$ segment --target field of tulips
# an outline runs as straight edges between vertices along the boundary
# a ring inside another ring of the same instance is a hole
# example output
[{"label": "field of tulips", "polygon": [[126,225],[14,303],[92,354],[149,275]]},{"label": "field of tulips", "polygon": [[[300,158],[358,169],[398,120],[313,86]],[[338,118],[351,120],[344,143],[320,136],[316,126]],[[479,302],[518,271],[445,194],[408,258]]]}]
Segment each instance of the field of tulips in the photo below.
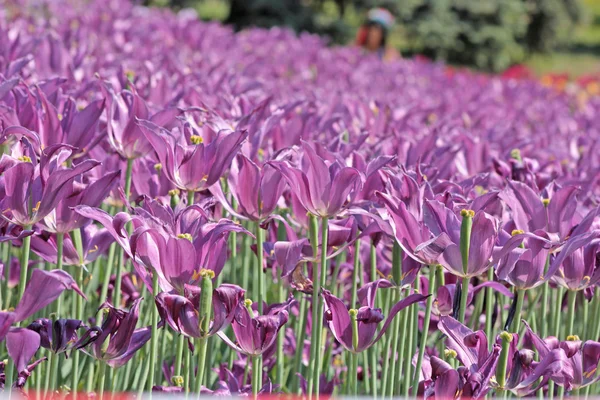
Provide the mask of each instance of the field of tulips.
[{"label": "field of tulips", "polygon": [[0,385],[7,391],[68,398],[82,392],[101,399],[117,392],[143,393],[152,391],[257,396],[265,394],[403,396],[442,398],[591,396],[599,393],[600,329],[600,184],[600,97],[581,98],[528,80],[477,75],[418,60],[384,63],[351,47],[328,47],[320,38],[279,29],[235,32],[218,24],[199,22],[194,12],[141,8],[123,0],[0,0],[0,259],[2,267],[0,290]]}]

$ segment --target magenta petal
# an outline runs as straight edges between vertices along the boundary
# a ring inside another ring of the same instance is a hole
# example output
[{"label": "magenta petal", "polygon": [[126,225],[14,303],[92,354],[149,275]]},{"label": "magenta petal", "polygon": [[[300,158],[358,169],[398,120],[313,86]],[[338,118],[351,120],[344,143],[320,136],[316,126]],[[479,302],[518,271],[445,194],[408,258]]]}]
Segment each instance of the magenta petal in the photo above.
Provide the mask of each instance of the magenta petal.
[{"label": "magenta petal", "polygon": [[16,365],[16,370],[20,373],[27,370],[28,363],[40,347],[40,336],[37,332],[24,328],[11,328],[6,337],[6,345],[8,353],[11,358]]},{"label": "magenta petal", "polygon": [[[73,278],[67,272],[60,270],[44,271],[46,270],[35,269],[32,273],[31,277],[25,289],[23,296],[20,301],[15,310],[15,322],[23,321],[35,313],[48,305],[58,298],[64,290],[73,290],[85,298],[83,294],[77,286]],[[44,296],[39,295],[44,292]]]}]

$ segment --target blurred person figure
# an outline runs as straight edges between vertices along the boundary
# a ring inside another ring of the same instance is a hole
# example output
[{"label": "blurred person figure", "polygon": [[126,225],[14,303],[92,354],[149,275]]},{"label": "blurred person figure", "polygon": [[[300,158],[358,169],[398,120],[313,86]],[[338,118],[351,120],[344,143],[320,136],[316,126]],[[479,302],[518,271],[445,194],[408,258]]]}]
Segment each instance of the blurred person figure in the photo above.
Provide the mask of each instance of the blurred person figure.
[{"label": "blurred person figure", "polygon": [[376,52],[381,59],[388,60],[399,58],[400,56],[399,52],[395,49],[387,46],[387,39],[395,21],[394,17],[388,10],[381,8],[375,8],[368,12],[366,21],[360,28],[357,34],[356,44],[369,52]]}]

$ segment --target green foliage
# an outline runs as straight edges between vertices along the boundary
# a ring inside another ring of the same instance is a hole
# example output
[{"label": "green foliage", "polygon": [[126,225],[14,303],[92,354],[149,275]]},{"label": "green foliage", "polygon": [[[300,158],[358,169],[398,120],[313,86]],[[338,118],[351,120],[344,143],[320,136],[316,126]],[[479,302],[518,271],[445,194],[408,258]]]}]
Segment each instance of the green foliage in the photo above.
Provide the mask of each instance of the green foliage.
[{"label": "green foliage", "polygon": [[403,0],[401,6],[396,10],[409,36],[411,51],[422,53],[436,59],[444,59],[451,63],[473,66],[485,70],[498,71],[524,59],[529,52],[551,50],[568,38],[568,32],[582,18],[578,0]]}]

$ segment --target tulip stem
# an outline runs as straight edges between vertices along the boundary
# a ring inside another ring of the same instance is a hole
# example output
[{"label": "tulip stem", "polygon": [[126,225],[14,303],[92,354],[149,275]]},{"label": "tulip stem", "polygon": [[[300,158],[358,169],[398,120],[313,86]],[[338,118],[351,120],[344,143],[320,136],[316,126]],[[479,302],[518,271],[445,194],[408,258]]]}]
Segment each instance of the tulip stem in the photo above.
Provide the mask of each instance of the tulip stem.
[{"label": "tulip stem", "polygon": [[260,375],[261,370],[260,369],[260,356],[256,355],[252,357],[252,390],[253,398],[256,399],[258,395],[259,387],[261,378]]},{"label": "tulip stem", "polygon": [[[57,259],[56,268],[62,271],[63,267],[63,260],[64,238],[64,233],[56,233],[57,255]],[[59,296],[56,301],[56,312],[59,318],[61,317],[62,300],[62,296]]]},{"label": "tulip stem", "polygon": [[[158,308],[152,303],[151,312],[151,327],[150,350],[150,355],[147,361],[148,365],[146,381],[147,380],[147,387],[150,393],[154,384],[154,370],[153,366],[155,365],[157,359],[158,341]],[[152,295],[153,297],[157,296],[159,292],[158,275],[156,271],[153,271],[152,278]]]},{"label": "tulip stem", "polygon": [[320,294],[319,291],[320,287],[319,268],[316,259],[318,252],[318,221],[316,216],[309,214],[309,237],[313,253],[312,272],[313,287],[312,300],[312,328],[310,346],[310,363],[307,384],[307,392],[309,400],[312,398],[313,390],[315,382],[314,381],[315,372],[318,368],[317,360],[318,346],[318,337],[316,323],[319,319],[318,314],[318,306]]},{"label": "tulip stem", "polygon": [[564,336],[574,335],[575,308],[577,293],[577,291],[572,290],[568,290],[567,296],[568,310],[568,316],[566,328],[566,335]]},{"label": "tulip stem", "polygon": [[188,190],[187,193],[187,205],[188,207],[194,204],[194,202],[195,192],[192,190]]},{"label": "tulip stem", "polygon": [[512,325],[512,329],[511,329],[513,333],[519,334],[520,328],[521,316],[524,300],[525,290],[516,289],[517,301],[515,314],[513,318]]},{"label": "tulip stem", "polygon": [[199,338],[198,345],[198,358],[196,387],[199,397],[202,386],[205,384],[206,369],[207,371],[206,359],[208,343],[208,336],[210,329],[213,289],[212,279],[214,278],[214,271],[204,269],[200,271],[201,278],[201,290],[200,299],[199,320],[201,337]]},{"label": "tulip stem", "polygon": [[[403,397],[408,398],[409,396],[411,380],[411,370],[413,354],[412,352],[413,344],[414,331],[415,319],[415,314],[418,314],[418,310],[415,303],[407,310],[407,320],[408,318],[407,330],[405,331],[408,335],[407,340],[403,343],[406,343],[405,352],[406,350],[406,357],[405,361],[404,370]],[[418,288],[419,274],[418,273],[414,283],[415,290],[419,289]]]},{"label": "tulip stem", "polygon": [[102,400],[103,398],[104,391],[105,387],[106,367],[106,363],[103,361],[99,361],[98,376],[97,392],[98,400]]},{"label": "tulip stem", "polygon": [[360,276],[360,247],[361,243],[359,238],[355,242],[354,260],[353,264],[352,287],[351,300],[350,307],[355,307],[357,300],[357,294],[358,280]]},{"label": "tulip stem", "polygon": [[[300,308],[298,317],[297,321],[296,340],[296,351],[294,357],[294,371],[300,374],[302,373],[302,358],[304,347],[304,343],[306,332],[307,313],[308,307],[308,301],[306,297],[301,294],[302,296],[300,299]],[[297,392],[295,393],[300,394],[300,379],[299,375],[296,379],[294,389],[292,393]]]},{"label": "tulip stem", "polygon": [[460,306],[458,316],[458,321],[464,324],[466,310],[467,306],[468,298],[469,283],[470,279],[469,277],[464,277],[462,278],[461,289],[461,293]]},{"label": "tulip stem", "polygon": [[177,341],[176,355],[175,362],[175,376],[181,376],[182,364],[183,358],[183,354],[185,343],[185,337],[183,334],[179,334]]},{"label": "tulip stem", "polygon": [[412,384],[413,390],[413,396],[417,394],[420,373],[425,351],[429,329],[432,307],[434,298],[433,291],[435,287],[436,270],[436,266],[430,264],[429,269],[429,296],[427,300],[426,309],[423,324],[423,329],[421,335],[421,339],[417,361]]},{"label": "tulip stem", "polygon": [[[17,300],[18,302],[22,297],[26,287],[28,272],[28,267],[30,254],[30,250],[31,236],[27,236],[22,239],[21,258],[21,264],[19,284],[19,288]],[[24,227],[24,230],[30,230],[32,226],[28,225]],[[10,269],[9,265],[5,266]]]},{"label": "tulip stem", "polygon": [[[315,286],[315,291],[312,296],[316,296],[317,314],[317,318],[312,320],[315,327],[316,337],[317,341],[315,345],[316,349],[316,355],[314,373],[313,377],[315,393],[318,397],[320,390],[320,378],[322,367],[322,359],[323,353],[322,349],[323,339],[322,335],[323,329],[323,324],[324,302],[320,295],[321,289],[326,285],[327,271],[327,258],[328,236],[328,217],[321,217],[321,246],[320,273],[318,276],[318,285]],[[317,272],[319,272],[319,268],[317,268]]]},{"label": "tulip stem", "polygon": [[[492,315],[494,312],[494,293],[491,287],[487,287],[485,290],[485,334],[488,339],[488,350],[492,351],[492,347],[495,343],[492,339],[493,332],[492,334],[493,327],[492,320]],[[488,271],[488,281],[491,282],[494,280],[494,269],[490,268]]]},{"label": "tulip stem", "polygon": [[257,287],[258,311],[261,316],[263,313],[263,304],[266,300],[265,283],[264,258],[264,251],[263,247],[265,236],[265,231],[260,227],[260,223],[256,222],[255,231],[257,243],[257,259],[258,289]]}]

